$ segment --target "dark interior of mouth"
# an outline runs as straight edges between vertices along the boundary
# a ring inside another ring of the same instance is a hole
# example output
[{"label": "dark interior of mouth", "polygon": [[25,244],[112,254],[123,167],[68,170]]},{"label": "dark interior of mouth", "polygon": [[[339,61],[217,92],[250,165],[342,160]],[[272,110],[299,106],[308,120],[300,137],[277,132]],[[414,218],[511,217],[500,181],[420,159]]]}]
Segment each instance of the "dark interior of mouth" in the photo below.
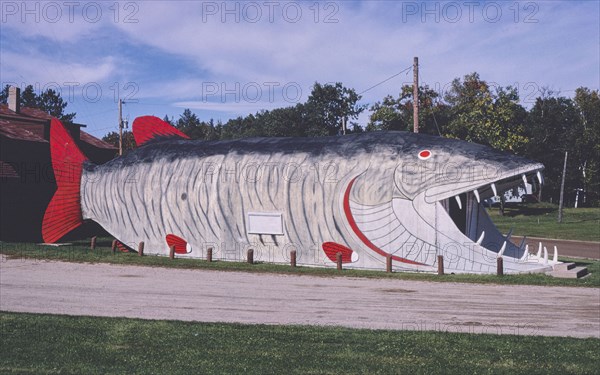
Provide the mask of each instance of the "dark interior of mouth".
[{"label": "dark interior of mouth", "polygon": [[[479,189],[479,194],[481,199],[481,203],[478,202],[475,195],[472,191],[462,193],[458,195],[461,202],[460,208],[455,196],[444,200],[441,203],[460,232],[473,242],[477,242],[484,231],[485,233],[481,245],[487,249],[494,252],[499,252],[506,241],[506,247],[502,256],[508,257],[521,258],[525,251],[524,239],[519,245],[513,244],[510,240],[510,233],[505,236],[499,231],[489,216],[483,205],[484,200],[493,196],[491,186]],[[504,192],[523,184],[522,176],[518,175],[510,178],[495,182],[498,194],[504,194]]]}]

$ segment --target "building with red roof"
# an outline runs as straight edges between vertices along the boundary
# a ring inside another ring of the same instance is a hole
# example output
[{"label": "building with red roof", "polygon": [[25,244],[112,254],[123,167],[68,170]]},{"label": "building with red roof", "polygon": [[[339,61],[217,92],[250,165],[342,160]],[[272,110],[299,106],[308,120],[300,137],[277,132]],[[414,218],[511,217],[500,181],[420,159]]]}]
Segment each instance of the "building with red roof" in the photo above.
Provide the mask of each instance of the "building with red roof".
[{"label": "building with red roof", "polygon": [[[49,136],[52,116],[37,108],[20,107],[19,89],[11,87],[9,91],[8,105],[0,103],[0,241],[21,241],[34,242],[41,241],[41,224],[45,210],[56,189],[50,154]],[[65,124],[80,148],[91,161],[98,164],[106,162],[117,156],[117,148],[81,130],[86,125],[76,124]]]}]

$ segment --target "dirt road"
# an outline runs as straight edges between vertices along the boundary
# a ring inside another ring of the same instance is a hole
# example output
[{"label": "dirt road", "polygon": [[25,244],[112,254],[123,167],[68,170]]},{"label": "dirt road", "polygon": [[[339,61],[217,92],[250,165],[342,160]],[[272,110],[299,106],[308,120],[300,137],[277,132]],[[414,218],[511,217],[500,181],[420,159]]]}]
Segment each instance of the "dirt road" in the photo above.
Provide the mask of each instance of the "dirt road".
[{"label": "dirt road", "polygon": [[333,325],[361,328],[411,330],[587,337],[600,338],[600,289],[583,288],[487,285],[345,278],[335,278],[157,268],[100,264],[83,264],[16,259],[8,261],[3,255],[0,259],[0,310],[6,311],[198,321],[278,324]]},{"label": "dirt road", "polygon": [[[549,239],[533,237],[527,237],[526,241],[529,246],[530,252],[536,253],[540,241],[546,247],[552,257],[553,252],[553,247],[557,246],[559,256],[594,259],[600,259],[600,242],[579,241],[567,240]],[[518,245],[522,242],[522,236],[513,236],[510,241]]]}]

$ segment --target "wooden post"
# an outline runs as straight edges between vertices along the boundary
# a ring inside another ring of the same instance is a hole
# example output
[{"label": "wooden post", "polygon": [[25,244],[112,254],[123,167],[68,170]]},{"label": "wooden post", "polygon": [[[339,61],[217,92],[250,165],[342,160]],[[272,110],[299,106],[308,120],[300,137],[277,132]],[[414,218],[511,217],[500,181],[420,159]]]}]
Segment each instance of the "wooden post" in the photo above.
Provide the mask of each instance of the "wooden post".
[{"label": "wooden post", "polygon": [[563,215],[563,204],[564,188],[567,163],[568,152],[566,151],[565,150],[565,155],[564,162],[560,192],[559,205],[558,216],[558,220],[557,218],[558,223],[562,223]]},{"label": "wooden post", "polygon": [[122,106],[123,102],[120,98],[118,104],[118,111],[119,117],[118,121],[119,131],[119,156],[122,156],[123,152],[123,129],[122,110]]},{"label": "wooden post", "polygon": [[97,238],[98,237],[94,236],[91,238],[91,242],[90,246],[91,250],[95,250],[96,246],[96,242]]},{"label": "wooden post", "polygon": [[138,248],[138,254],[139,256],[143,256],[144,250],[144,243],[143,241],[139,243]]},{"label": "wooden post", "polygon": [[112,249],[112,254],[115,255],[117,246],[117,240],[113,240],[112,242],[111,251]]},{"label": "wooden post", "polygon": [[296,250],[292,250],[290,253],[290,259],[291,267],[296,267],[297,255],[297,254]]},{"label": "wooden post", "polygon": [[253,256],[253,249],[249,249],[247,252],[247,263],[252,264],[254,263]]},{"label": "wooden post", "polygon": [[444,275],[444,268],[443,257],[442,255],[438,255],[437,257],[438,265],[438,275]]},{"label": "wooden post", "polygon": [[173,244],[171,247],[170,245],[170,249],[169,256],[172,261],[175,257],[175,247]]},{"label": "wooden post", "polygon": [[207,262],[212,262],[213,252],[213,248],[211,247],[210,246],[207,250]]},{"label": "wooden post", "polygon": [[418,85],[418,57],[414,57],[413,68],[413,121],[414,133],[419,133],[419,101],[418,92],[419,94]]},{"label": "wooden post", "polygon": [[502,257],[498,257],[497,260],[497,275],[499,276],[503,276],[503,259]]},{"label": "wooden post", "polygon": [[340,252],[336,253],[336,256],[337,270],[340,271],[342,270],[342,254],[343,253]]},{"label": "wooden post", "polygon": [[387,273],[391,273],[392,271],[392,255],[390,254],[389,253],[386,257],[386,271]]}]

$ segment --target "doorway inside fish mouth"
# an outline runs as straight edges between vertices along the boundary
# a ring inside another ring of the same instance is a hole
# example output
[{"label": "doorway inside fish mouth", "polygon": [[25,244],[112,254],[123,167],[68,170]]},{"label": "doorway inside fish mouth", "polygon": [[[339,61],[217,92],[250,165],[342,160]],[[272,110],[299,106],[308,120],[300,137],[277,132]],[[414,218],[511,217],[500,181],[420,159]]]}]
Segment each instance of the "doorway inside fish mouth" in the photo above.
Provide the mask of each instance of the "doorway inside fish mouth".
[{"label": "doorway inside fish mouth", "polygon": [[461,200],[462,208],[459,207],[458,203],[455,198],[447,199],[446,202],[446,207],[449,215],[456,226],[463,234],[467,235],[466,231],[467,225],[466,193],[458,195],[459,199]]}]

